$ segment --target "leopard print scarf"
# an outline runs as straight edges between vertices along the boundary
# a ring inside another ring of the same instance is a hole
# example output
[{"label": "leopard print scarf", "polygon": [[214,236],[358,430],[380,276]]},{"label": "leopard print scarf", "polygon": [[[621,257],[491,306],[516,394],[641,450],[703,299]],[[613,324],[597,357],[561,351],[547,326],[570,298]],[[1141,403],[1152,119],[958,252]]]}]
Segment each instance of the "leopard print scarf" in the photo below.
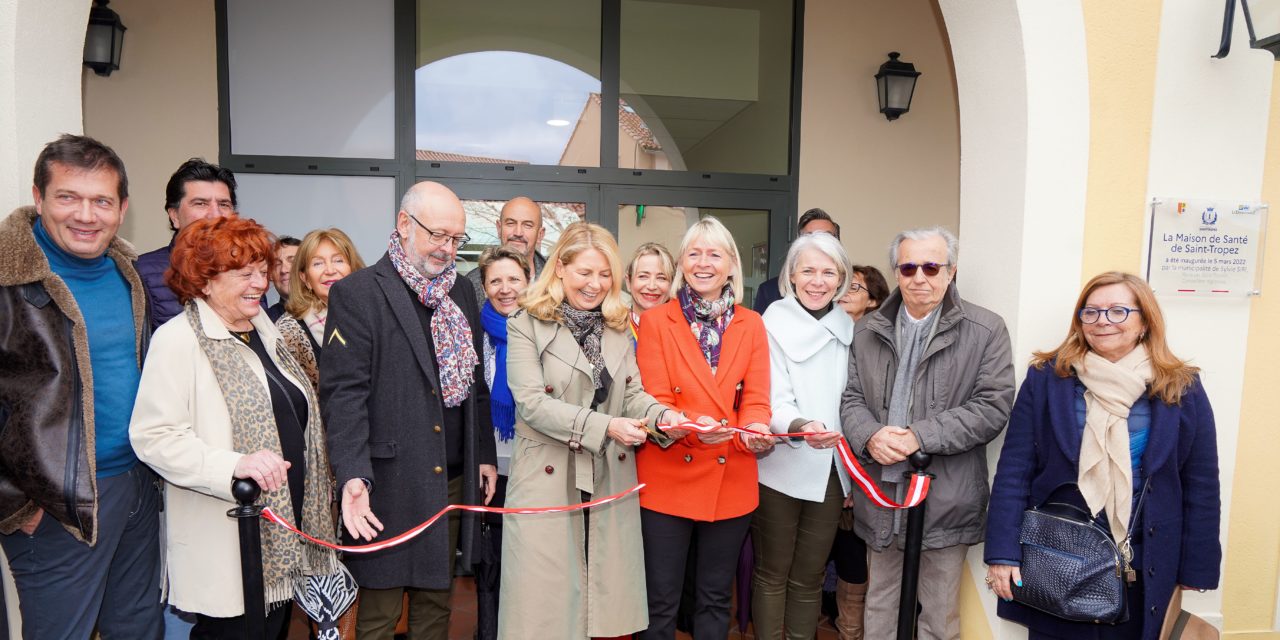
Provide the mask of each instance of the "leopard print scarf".
[{"label": "leopard print scarf", "polygon": [[[240,352],[235,337],[219,340],[209,338],[204,331],[198,308],[194,302],[186,304],[185,313],[201,347],[212,367],[230,416],[234,450],[245,454],[265,450],[282,453],[269,394]],[[338,571],[336,553],[324,547],[304,544],[302,540],[279,526],[264,526],[261,531],[263,575],[267,606],[287,601],[294,596],[295,588],[304,588],[305,576],[331,574]],[[302,385],[308,400],[303,514],[300,529],[312,536],[331,543],[335,538],[329,507],[332,484],[317,399],[310,385]],[[260,501],[284,519],[293,520],[293,512],[288,483],[276,491],[263,493]],[[282,340],[277,340],[275,346],[276,363],[296,380],[307,380],[306,374],[289,354]]]}]

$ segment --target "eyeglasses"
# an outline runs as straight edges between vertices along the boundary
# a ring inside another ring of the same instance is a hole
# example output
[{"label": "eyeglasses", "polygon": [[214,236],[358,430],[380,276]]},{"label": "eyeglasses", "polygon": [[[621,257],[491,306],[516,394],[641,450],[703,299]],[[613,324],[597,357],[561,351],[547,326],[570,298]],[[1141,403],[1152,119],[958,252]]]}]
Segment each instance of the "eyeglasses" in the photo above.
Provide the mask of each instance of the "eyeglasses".
[{"label": "eyeglasses", "polygon": [[929,262],[920,264],[914,263],[906,263],[898,265],[897,269],[902,276],[910,278],[914,276],[918,269],[922,269],[927,277],[937,276],[941,268],[949,266],[949,263],[939,263]]},{"label": "eyeglasses", "polygon": [[425,226],[412,215],[407,215],[410,219],[429,234],[429,241],[434,245],[443,245],[448,240],[453,242],[454,246],[460,248],[469,242],[471,237],[465,233],[457,236],[451,236],[446,233],[433,230]]},{"label": "eyeglasses", "polygon": [[1078,314],[1080,321],[1085,324],[1094,324],[1104,315],[1110,324],[1120,324],[1126,321],[1130,314],[1136,312],[1141,313],[1140,309],[1121,306],[1115,306],[1105,309],[1086,307],[1081,309]]},{"label": "eyeglasses", "polygon": [[850,282],[848,290],[849,293],[857,293],[861,291],[867,291],[867,288],[863,285],[855,281],[854,282]]}]

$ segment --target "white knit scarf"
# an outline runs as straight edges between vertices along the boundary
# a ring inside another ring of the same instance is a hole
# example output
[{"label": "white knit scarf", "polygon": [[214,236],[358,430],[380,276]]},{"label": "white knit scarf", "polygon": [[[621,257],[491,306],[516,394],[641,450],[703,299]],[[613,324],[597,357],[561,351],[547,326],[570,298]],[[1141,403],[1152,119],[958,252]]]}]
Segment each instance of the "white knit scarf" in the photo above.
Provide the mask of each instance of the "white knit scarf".
[{"label": "white knit scarf", "polygon": [[1106,511],[1113,538],[1118,542],[1125,538],[1131,514],[1132,500],[1132,467],[1129,443],[1128,416],[1133,403],[1145,393],[1153,377],[1148,353],[1144,345],[1140,345],[1115,363],[1091,351],[1073,368],[1085,387],[1086,417],[1078,464],[1078,486],[1092,514]]}]

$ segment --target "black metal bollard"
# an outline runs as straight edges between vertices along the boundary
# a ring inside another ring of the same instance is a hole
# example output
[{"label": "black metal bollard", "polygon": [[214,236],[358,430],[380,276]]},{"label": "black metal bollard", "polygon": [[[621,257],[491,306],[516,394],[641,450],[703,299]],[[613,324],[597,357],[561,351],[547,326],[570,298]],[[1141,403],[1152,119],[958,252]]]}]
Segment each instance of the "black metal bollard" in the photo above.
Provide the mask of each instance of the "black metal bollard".
[{"label": "black metal bollard", "polygon": [[[925,510],[928,499],[909,509],[908,515],[901,587],[901,593],[897,632],[897,640],[913,640],[916,622],[918,582]],[[907,476],[928,475],[925,470],[931,462],[931,455],[918,451],[909,456],[909,461],[915,471]]]},{"label": "black metal bollard", "polygon": [[244,640],[265,640],[265,626],[266,618],[264,588],[262,569],[260,518],[263,507],[255,503],[262,492],[257,483],[250,479],[234,479],[231,491],[239,506],[228,511],[228,516],[238,520],[242,578],[244,602]]}]

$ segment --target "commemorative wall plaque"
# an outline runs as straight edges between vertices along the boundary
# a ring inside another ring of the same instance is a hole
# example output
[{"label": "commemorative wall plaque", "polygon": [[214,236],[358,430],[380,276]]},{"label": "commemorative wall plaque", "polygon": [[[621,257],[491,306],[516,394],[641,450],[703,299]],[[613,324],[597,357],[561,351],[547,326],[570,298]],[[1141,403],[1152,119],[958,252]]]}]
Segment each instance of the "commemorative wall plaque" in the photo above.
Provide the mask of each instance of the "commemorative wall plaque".
[{"label": "commemorative wall plaque", "polygon": [[1259,295],[1261,291],[1261,267],[1268,209],[1267,203],[1165,197],[1152,199],[1147,279],[1154,290],[1161,295],[1232,297]]}]

